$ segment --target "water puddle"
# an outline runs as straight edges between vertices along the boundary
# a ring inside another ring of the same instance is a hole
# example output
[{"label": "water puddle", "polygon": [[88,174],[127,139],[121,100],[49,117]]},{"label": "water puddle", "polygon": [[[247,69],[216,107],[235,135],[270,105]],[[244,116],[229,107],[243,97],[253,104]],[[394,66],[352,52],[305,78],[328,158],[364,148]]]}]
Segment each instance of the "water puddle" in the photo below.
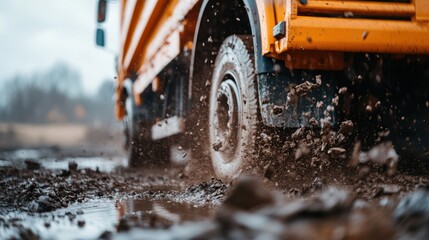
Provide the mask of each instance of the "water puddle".
[{"label": "water puddle", "polygon": [[120,210],[120,216],[126,216],[130,214],[143,214],[143,217],[149,216],[151,217],[155,216],[161,219],[176,223],[201,220],[213,215],[214,213],[214,209],[210,207],[205,207],[197,206],[186,203],[180,203],[172,201],[162,200],[163,201],[137,200],[127,201],[119,204],[118,206]]},{"label": "water puddle", "polygon": [[6,239],[19,236],[18,230],[20,226],[31,230],[43,239],[96,239],[105,231],[116,233],[121,219],[126,219],[128,226],[133,227],[134,226],[142,228],[159,228],[174,224],[205,219],[214,214],[214,209],[209,207],[198,207],[187,204],[168,201],[134,200],[115,201],[104,199],[96,199],[83,203],[77,203],[66,208],[47,213],[39,214],[32,214],[20,212],[10,212],[0,217],[0,239]]},{"label": "water puddle", "polygon": [[0,159],[0,167],[5,167],[10,165],[10,162],[2,159]]},{"label": "water puddle", "polygon": [[35,159],[40,157],[41,155],[41,151],[33,149],[18,149],[20,150],[13,151],[9,153],[9,157],[13,159],[22,159],[20,160],[29,159]]},{"label": "water puddle", "polygon": [[[19,226],[29,229],[44,239],[92,239],[97,238],[104,230],[114,230],[118,217],[118,212],[113,201],[105,200],[93,200],[86,203],[70,205],[70,207],[43,214],[32,214],[20,212],[13,212],[3,216],[5,223],[0,223],[0,239],[7,239],[18,235],[18,230]],[[85,221],[83,228],[78,226],[78,221]],[[76,214],[79,210],[83,211],[82,215]]]},{"label": "water puddle", "polygon": [[0,160],[3,161],[23,161],[29,159],[35,159],[39,158],[43,156],[47,153],[47,150],[27,149],[17,149],[19,150],[9,151],[0,151]]},{"label": "water puddle", "polygon": [[61,169],[65,170],[69,168],[69,162],[73,162],[77,163],[79,169],[86,169],[88,168],[92,170],[97,170],[104,172],[112,172],[118,167],[128,167],[128,161],[124,158],[118,158],[108,159],[100,157],[87,157],[83,158],[81,157],[79,158],[67,158],[59,160],[53,158],[43,159],[39,161],[43,168],[52,170],[56,170]]},{"label": "water puddle", "polygon": [[128,160],[124,157],[116,157],[110,158],[94,156],[90,157],[71,157],[59,159],[51,156],[56,154],[48,149],[20,149],[13,151],[0,152],[0,167],[10,167],[23,168],[27,167],[25,162],[29,160],[40,164],[42,168],[53,170],[68,170],[70,162],[74,162],[78,164],[78,169],[86,169],[97,170],[104,172],[112,172],[118,167],[128,167]]}]

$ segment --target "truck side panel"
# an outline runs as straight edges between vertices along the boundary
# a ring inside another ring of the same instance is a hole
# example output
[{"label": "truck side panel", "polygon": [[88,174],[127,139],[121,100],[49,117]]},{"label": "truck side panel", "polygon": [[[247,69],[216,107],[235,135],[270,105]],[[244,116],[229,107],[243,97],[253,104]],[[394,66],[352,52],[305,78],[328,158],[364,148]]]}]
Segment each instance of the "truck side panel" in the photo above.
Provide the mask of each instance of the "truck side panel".
[{"label": "truck side panel", "polygon": [[275,54],[280,55],[289,51],[303,50],[357,52],[401,53],[416,54],[429,54],[429,16],[429,4],[427,0],[418,0],[397,2],[379,1],[375,0],[369,1],[309,0],[306,5],[293,0],[288,0],[288,5],[291,9],[282,20],[286,22],[286,32],[284,37],[278,39],[275,43]]},{"label": "truck side panel", "polygon": [[[368,52],[422,54],[429,53],[429,4],[427,0],[404,0],[391,2],[378,0],[367,1],[347,0],[308,0],[306,4],[302,4],[297,0],[244,0],[248,7],[250,2],[257,7],[257,16],[252,16],[255,21],[251,23],[252,31],[255,36],[256,59],[272,58],[284,61],[288,68],[301,69],[339,70],[344,67],[344,52]],[[121,40],[122,48],[119,64],[117,116],[120,120],[125,113],[121,105],[122,83],[126,77],[135,80],[134,93],[137,97],[151,82],[163,68],[182,52],[184,48],[193,49],[196,43],[192,41],[194,34],[199,31],[195,28],[200,6],[209,6],[212,1],[188,0],[190,1],[170,0],[122,0],[122,25]],[[282,35],[274,37],[273,28],[284,24]],[[258,24],[258,31],[254,32],[255,24]],[[199,27],[204,28],[204,23]],[[251,14],[255,14],[254,8]]]},{"label": "truck side panel", "polygon": [[[137,95],[143,91],[151,82],[160,71],[174,58],[178,55],[186,42],[179,40],[188,38],[180,35],[181,31],[185,28],[184,24],[192,21],[184,21],[185,17],[197,3],[197,0],[187,1],[173,0],[175,1],[162,0],[158,1],[154,0],[139,1],[135,0],[122,0],[122,17],[121,34],[123,37],[121,40],[121,53],[119,67],[118,88],[117,92],[119,101],[121,100],[122,90],[122,85],[125,78],[139,76],[134,85],[134,91]],[[122,119],[125,111],[117,110],[117,118]],[[117,102],[117,107],[122,109],[121,103]],[[137,102],[140,99],[136,97]]]}]

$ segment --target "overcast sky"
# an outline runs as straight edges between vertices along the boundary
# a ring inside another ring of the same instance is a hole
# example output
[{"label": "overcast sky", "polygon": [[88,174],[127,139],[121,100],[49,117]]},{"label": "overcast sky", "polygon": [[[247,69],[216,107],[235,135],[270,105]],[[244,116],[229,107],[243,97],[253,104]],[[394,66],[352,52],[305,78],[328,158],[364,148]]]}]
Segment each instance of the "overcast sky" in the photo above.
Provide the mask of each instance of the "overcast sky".
[{"label": "overcast sky", "polygon": [[[112,79],[116,76],[114,58],[115,54],[108,50],[96,47],[95,42],[97,0],[0,0],[0,88],[8,78],[18,74],[27,75],[37,72],[43,72],[59,61],[64,62],[80,72],[82,82],[87,94],[94,93],[102,81],[106,79]],[[106,40],[107,48],[117,51],[118,45],[119,13],[119,1],[109,1],[107,22],[103,25],[106,31]]]}]

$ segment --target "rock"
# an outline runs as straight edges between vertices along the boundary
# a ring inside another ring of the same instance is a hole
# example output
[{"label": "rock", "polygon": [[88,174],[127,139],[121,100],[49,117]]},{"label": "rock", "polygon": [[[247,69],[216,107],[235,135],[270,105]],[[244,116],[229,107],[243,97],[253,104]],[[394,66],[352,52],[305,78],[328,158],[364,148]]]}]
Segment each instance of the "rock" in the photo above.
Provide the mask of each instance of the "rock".
[{"label": "rock", "polygon": [[266,179],[271,179],[273,177],[274,173],[274,169],[271,165],[270,163],[268,164],[264,167],[264,177],[268,178]]},{"label": "rock", "polygon": [[284,111],[284,107],[280,106],[273,106],[272,111],[274,115],[281,115]]},{"label": "rock", "polygon": [[83,220],[78,220],[77,224],[79,225],[77,226],[81,228],[85,226],[85,221]]},{"label": "rock", "polygon": [[41,168],[41,164],[38,162],[31,160],[25,160],[26,168],[29,170],[37,170]]},{"label": "rock", "polygon": [[372,112],[373,109],[371,105],[367,105],[365,110],[368,112]]},{"label": "rock", "polygon": [[270,214],[285,221],[292,221],[298,219],[302,217],[315,217],[319,216],[323,214],[336,214],[339,212],[349,211],[352,208],[355,197],[348,192],[347,191],[332,187],[330,187],[323,192],[317,197],[312,200],[299,200],[293,201],[287,204],[276,209],[272,209]]},{"label": "rock", "polygon": [[84,213],[85,212],[81,209],[80,209],[76,211],[76,214],[79,215],[83,215]]},{"label": "rock", "polygon": [[243,177],[238,180],[237,184],[230,194],[224,202],[224,206],[234,209],[243,210],[247,211],[256,209],[274,203],[274,197],[272,193],[257,179],[253,177]]},{"label": "rock", "polygon": [[347,191],[333,187],[329,187],[320,195],[319,200],[319,201],[324,204],[321,205],[321,210],[326,211],[348,210],[351,208],[355,199],[355,196]]},{"label": "rock", "polygon": [[341,94],[347,93],[348,90],[347,87],[343,87],[339,89],[338,93]]},{"label": "rock", "polygon": [[366,178],[370,173],[370,168],[365,166],[361,168],[360,168],[358,172],[358,178],[361,179],[361,180]]},{"label": "rock", "polygon": [[210,202],[217,205],[218,204],[220,205],[224,198],[228,187],[219,180],[212,179],[211,181],[207,182],[202,182],[196,185],[192,185],[187,188],[184,193],[174,196],[173,198],[180,202],[185,201],[189,203],[191,202],[196,205],[200,205],[204,202]]},{"label": "rock", "polygon": [[98,239],[103,240],[109,240],[113,238],[113,236],[112,232],[108,231],[104,231],[99,237]]},{"label": "rock", "polygon": [[382,190],[384,194],[394,194],[400,192],[401,188],[400,186],[392,184],[388,185],[390,184],[384,184],[386,185],[381,185],[379,186]]},{"label": "rock", "polygon": [[123,218],[121,219],[120,220],[117,226],[117,228],[116,226],[118,232],[123,232],[128,231],[130,230],[130,226],[127,219]]},{"label": "rock", "polygon": [[59,207],[60,207],[60,203],[54,200],[50,197],[46,195],[42,195],[35,201],[31,202],[29,206],[30,210],[34,212],[44,212],[51,211]]},{"label": "rock", "polygon": [[399,159],[399,157],[394,148],[391,142],[385,142],[374,147],[367,152],[368,158],[372,161],[381,166],[384,166],[391,163],[397,163]]},{"label": "rock", "polygon": [[292,86],[289,90],[287,97],[287,104],[290,105],[294,105],[298,102],[299,98],[301,98],[307,95],[320,86],[320,85],[312,83],[308,81],[305,82],[298,85]]},{"label": "rock", "polygon": [[429,220],[429,192],[425,190],[420,190],[410,194],[401,200],[394,212],[394,216],[396,221],[401,221],[407,218],[415,216],[421,216]]},{"label": "rock", "polygon": [[65,215],[66,216],[69,218],[70,222],[71,222],[75,221],[73,220],[76,219],[76,215],[70,212],[66,212]]},{"label": "rock", "polygon": [[351,134],[353,130],[354,126],[353,122],[350,120],[346,120],[348,121],[343,121],[340,125],[340,129],[338,130],[338,134],[342,134],[346,136]]},{"label": "rock", "polygon": [[223,146],[222,142],[217,142],[219,143],[214,143],[212,147],[214,149],[212,150],[219,151],[222,147]]},{"label": "rock", "polygon": [[29,228],[19,227],[18,233],[19,235],[19,239],[33,240],[37,240],[42,239],[30,229]]},{"label": "rock", "polygon": [[429,239],[429,192],[424,190],[420,190],[410,194],[401,200],[395,210],[394,215],[395,222],[398,230],[397,239]]},{"label": "rock", "polygon": [[346,139],[346,137],[341,133],[340,133],[336,135],[336,139],[338,143],[343,143]]},{"label": "rock", "polygon": [[399,156],[396,152],[391,142],[382,143],[372,148],[367,152],[360,151],[360,142],[357,142],[354,147],[354,149],[350,161],[349,165],[354,167],[360,164],[365,164],[372,163],[380,167],[388,167],[388,175],[392,175],[396,172],[396,168],[399,160]]},{"label": "rock", "polygon": [[319,87],[319,84],[315,84],[308,81],[305,81],[304,83],[297,85],[293,88],[295,89],[295,93],[301,98],[305,96],[311,92],[315,89]]},{"label": "rock", "polygon": [[299,160],[301,158],[306,156],[310,154],[310,148],[308,148],[306,143],[304,142],[300,142],[297,149],[296,148],[295,155],[295,160]]},{"label": "rock", "polygon": [[77,171],[78,165],[76,162],[72,161],[70,161],[68,165],[69,171]]},{"label": "rock", "polygon": [[328,150],[328,154],[336,156],[344,155],[346,151],[344,148],[338,147],[333,147]]},{"label": "rock", "polygon": [[292,139],[297,139],[303,137],[305,130],[305,129],[306,128],[302,127],[300,128],[299,128],[291,135]]},{"label": "rock", "polygon": [[321,179],[322,178],[317,177],[313,180],[312,184],[311,184],[315,191],[317,191],[325,189],[326,182]]},{"label": "rock", "polygon": [[319,124],[318,120],[316,118],[312,117],[311,119],[310,117],[309,124],[313,127],[317,127]]},{"label": "rock", "polygon": [[265,133],[261,133],[260,136],[261,141],[264,143],[271,143],[272,141],[272,137]]},{"label": "rock", "polygon": [[316,75],[315,78],[317,84],[319,85],[323,84],[322,83],[321,75]]}]

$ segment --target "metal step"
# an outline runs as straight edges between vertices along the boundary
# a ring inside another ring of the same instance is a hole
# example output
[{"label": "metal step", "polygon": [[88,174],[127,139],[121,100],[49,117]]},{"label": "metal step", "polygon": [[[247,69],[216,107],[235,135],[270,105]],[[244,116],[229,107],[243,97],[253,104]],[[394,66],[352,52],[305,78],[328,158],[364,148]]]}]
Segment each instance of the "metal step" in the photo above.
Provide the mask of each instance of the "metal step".
[{"label": "metal step", "polygon": [[184,119],[180,117],[176,116],[174,116],[167,119],[165,119],[153,125],[151,129],[151,136],[152,140],[158,140],[175,135],[181,133],[185,131],[185,126]]}]

